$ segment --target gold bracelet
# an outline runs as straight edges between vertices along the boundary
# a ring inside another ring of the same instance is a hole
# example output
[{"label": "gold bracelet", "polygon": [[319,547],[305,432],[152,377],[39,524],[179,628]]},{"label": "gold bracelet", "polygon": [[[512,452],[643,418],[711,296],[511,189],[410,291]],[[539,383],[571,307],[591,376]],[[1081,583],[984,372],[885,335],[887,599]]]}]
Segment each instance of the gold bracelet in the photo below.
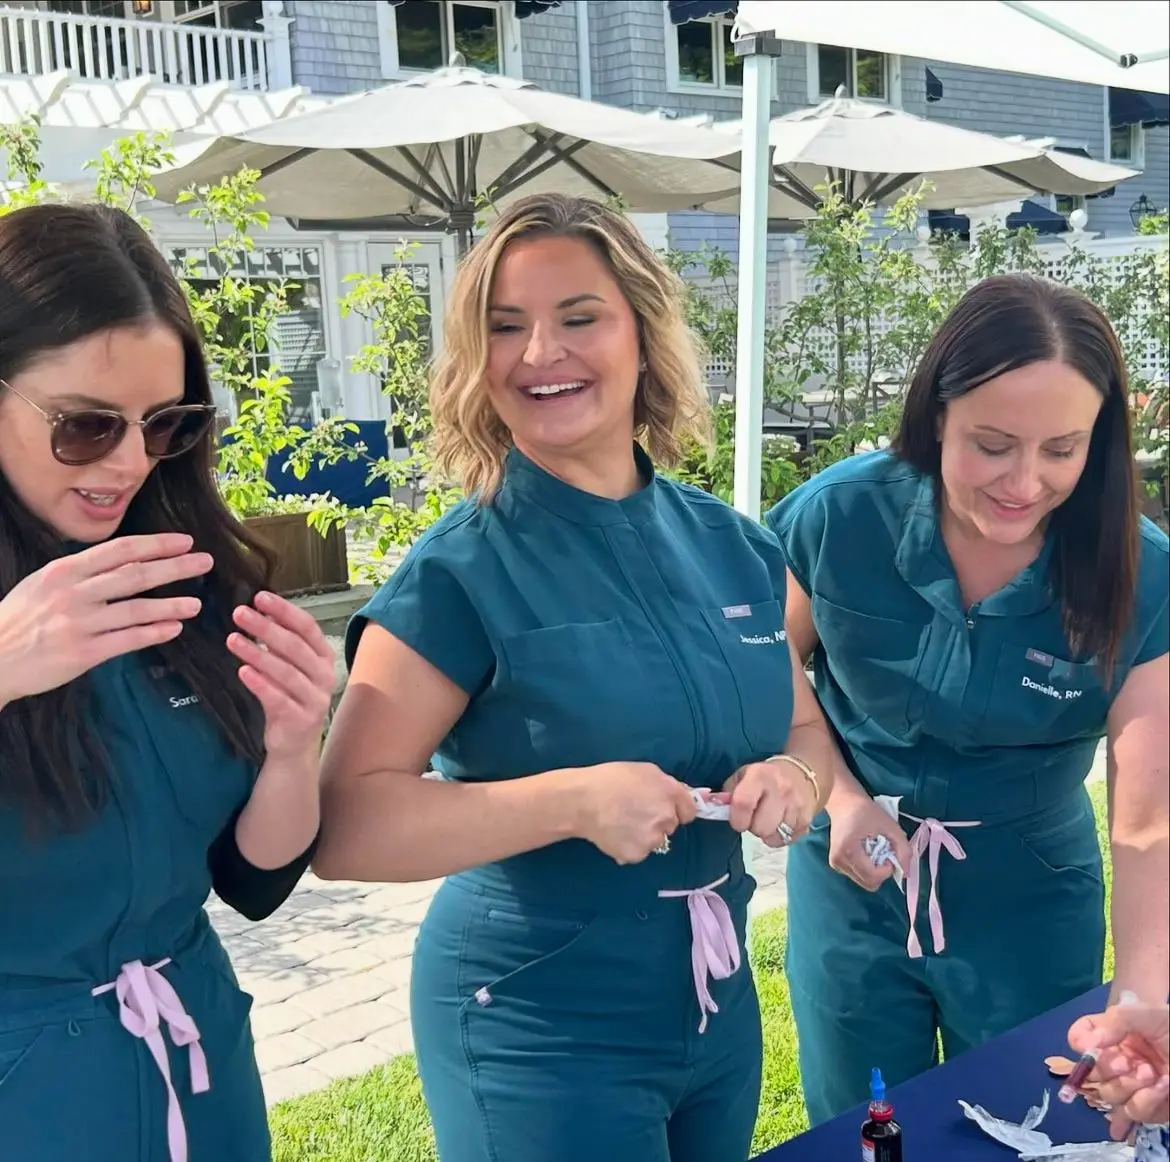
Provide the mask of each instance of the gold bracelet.
[{"label": "gold bracelet", "polygon": [[786,754],[769,757],[766,762],[790,764],[798,769],[814,791],[814,814],[818,813],[821,807],[821,790],[818,777],[811,767],[804,761],[794,756]]}]

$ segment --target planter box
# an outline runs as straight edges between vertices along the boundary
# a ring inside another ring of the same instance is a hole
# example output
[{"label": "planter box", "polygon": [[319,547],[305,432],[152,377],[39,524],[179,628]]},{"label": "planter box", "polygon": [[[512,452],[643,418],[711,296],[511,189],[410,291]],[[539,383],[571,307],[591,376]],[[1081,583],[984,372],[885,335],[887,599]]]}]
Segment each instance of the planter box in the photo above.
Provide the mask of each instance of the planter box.
[{"label": "planter box", "polygon": [[304,514],[282,514],[247,518],[243,522],[250,532],[269,546],[275,553],[277,564],[272,586],[281,595],[287,597],[344,590],[349,587],[345,529],[335,526],[324,536],[308,525]]}]

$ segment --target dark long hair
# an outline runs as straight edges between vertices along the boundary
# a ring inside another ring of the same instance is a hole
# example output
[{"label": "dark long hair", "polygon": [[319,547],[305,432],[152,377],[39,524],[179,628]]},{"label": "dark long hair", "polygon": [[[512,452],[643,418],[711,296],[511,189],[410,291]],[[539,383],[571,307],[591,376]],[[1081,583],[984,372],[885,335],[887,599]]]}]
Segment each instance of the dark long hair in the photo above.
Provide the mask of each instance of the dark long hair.
[{"label": "dark long hair", "polygon": [[1104,400],[1092,432],[1086,463],[1072,494],[1050,515],[1054,543],[1049,580],[1071,648],[1080,655],[1097,657],[1109,681],[1122,639],[1128,629],[1135,600],[1138,546],[1137,482],[1129,415],[1127,375],[1123,351],[1106,316],[1093,302],[1075,290],[1036,276],[1013,274],[990,277],[968,291],[934,335],[911,382],[894,448],[900,457],[941,483],[939,430],[946,403],[1007,372],[1042,361],[1060,361],[1079,373],[1099,391]]},{"label": "dark long hair", "polygon": [[[0,379],[11,379],[39,355],[112,328],[162,324],[179,336],[184,350],[184,403],[211,403],[211,388],[199,338],[180,285],[144,230],[124,212],[97,205],[43,205],[22,209],[0,219]],[[215,568],[206,578],[167,590],[200,595],[204,608],[177,639],[156,648],[157,660],[187,682],[237,753],[262,761],[262,729],[256,702],[237,679],[237,665],[224,646],[233,607],[267,586],[273,566],[268,551],[249,537],[224,504],[214,481],[214,437],[210,432],[191,453],[158,463],[129,507],[117,535],[178,531],[192,535],[197,549],[212,554]],[[107,798],[111,776],[94,723],[89,679],[86,675],[60,688],[12,703],[0,713],[0,804],[24,810],[31,823],[75,827],[94,815]],[[0,472],[0,599],[20,581],[66,551],[59,534],[27,510]]]}]

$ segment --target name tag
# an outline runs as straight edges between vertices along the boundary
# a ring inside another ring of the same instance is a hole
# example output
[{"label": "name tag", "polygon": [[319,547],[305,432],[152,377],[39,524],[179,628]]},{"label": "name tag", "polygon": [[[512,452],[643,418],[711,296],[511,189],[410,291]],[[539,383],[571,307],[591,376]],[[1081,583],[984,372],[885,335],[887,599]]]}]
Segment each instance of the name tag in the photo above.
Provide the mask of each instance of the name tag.
[{"label": "name tag", "polygon": [[735,619],[739,618],[750,617],[752,612],[751,606],[747,604],[735,605],[722,608],[722,614],[727,619]]},{"label": "name tag", "polygon": [[1051,669],[1055,662],[1055,658],[1051,655],[1033,648],[1029,648],[1026,652],[1026,659],[1030,661]]}]

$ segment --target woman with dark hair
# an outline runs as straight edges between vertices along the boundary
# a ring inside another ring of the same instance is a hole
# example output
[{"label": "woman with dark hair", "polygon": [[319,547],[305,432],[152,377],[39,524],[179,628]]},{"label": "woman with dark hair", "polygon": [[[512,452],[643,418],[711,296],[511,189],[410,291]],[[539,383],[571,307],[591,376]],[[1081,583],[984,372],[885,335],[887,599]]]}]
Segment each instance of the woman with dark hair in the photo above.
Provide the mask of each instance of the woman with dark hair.
[{"label": "woman with dark hair", "polygon": [[318,828],[318,753],[334,675],[329,648],[312,618],[266,590],[271,563],[224,508],[213,475],[211,386],[182,289],[145,233],[124,213],[99,206],[45,206],[20,210],[0,220],[0,846],[0,1121],[5,1157],[78,1162],[263,1162],[270,1154],[264,1102],[248,1023],[249,1004],[203,908],[210,889],[252,920],[276,910],[307,865]]},{"label": "woman with dark hair", "polygon": [[842,753],[827,810],[789,859],[789,971],[809,1118],[818,1123],[864,1099],[873,1065],[894,1084],[931,1066],[939,1039],[949,1057],[1088,990],[1101,981],[1105,938],[1102,863],[1085,783],[1100,739],[1107,736],[1117,997],[1126,989],[1153,1003],[1165,1001],[1168,969],[1168,752],[1170,543],[1157,527],[1139,516],[1123,354],[1104,314],[1081,294],[1042,279],[1013,275],[990,278],[968,292],[932,339],[910,386],[893,451],[855,456],[816,476],[767,514],[789,559],[787,625],[799,654],[813,657],[817,691]]}]

